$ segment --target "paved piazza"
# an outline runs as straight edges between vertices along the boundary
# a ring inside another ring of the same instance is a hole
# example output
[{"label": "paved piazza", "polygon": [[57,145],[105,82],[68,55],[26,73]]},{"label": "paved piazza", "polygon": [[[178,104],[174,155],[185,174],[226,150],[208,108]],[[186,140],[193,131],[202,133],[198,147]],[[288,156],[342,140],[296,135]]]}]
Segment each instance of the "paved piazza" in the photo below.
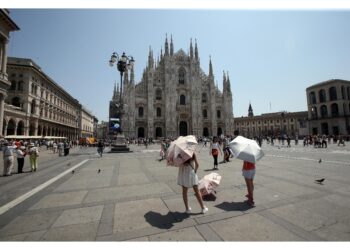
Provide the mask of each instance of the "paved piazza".
[{"label": "paved piazza", "polygon": [[[189,194],[189,201],[193,213],[186,216],[181,194],[181,187],[177,185],[177,167],[167,167],[165,161],[158,162],[160,145],[151,145],[147,149],[143,146],[131,146],[132,153],[117,154],[107,153],[100,159],[93,148],[73,149],[69,157],[59,157],[43,149],[41,155],[38,173],[15,174],[10,177],[0,177],[1,196],[0,204],[2,208],[12,201],[45,182],[66,171],[64,176],[0,215],[0,241],[7,241],[350,241],[350,150],[349,141],[345,147],[332,144],[326,149],[293,145],[290,149],[277,143],[273,146],[263,144],[265,156],[257,165],[257,171],[255,179],[255,207],[251,208],[244,203],[246,191],[245,181],[241,175],[242,160],[231,159],[229,163],[219,164],[219,174],[223,177],[217,193],[217,200],[204,202],[210,211],[206,214],[200,214],[200,208],[191,190]],[[198,145],[198,151],[200,167],[198,174],[200,178],[212,172],[212,160],[208,148]],[[74,174],[70,171],[84,159],[88,159],[85,163],[75,169]],[[326,178],[323,185],[317,184],[314,179]],[[28,158],[26,158],[25,170],[29,169]]]}]

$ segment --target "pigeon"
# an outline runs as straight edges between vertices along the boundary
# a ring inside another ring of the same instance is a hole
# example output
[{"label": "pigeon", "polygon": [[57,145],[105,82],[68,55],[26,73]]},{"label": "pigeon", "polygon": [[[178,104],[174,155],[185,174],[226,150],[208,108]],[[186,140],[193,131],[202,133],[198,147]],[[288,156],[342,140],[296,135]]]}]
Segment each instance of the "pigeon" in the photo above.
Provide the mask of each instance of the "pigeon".
[{"label": "pigeon", "polygon": [[100,171],[102,170],[98,169],[98,173],[102,172]]},{"label": "pigeon", "polygon": [[74,172],[76,171],[72,170],[72,174],[76,173]]},{"label": "pigeon", "polygon": [[322,159],[318,159],[320,160],[317,162],[321,163],[322,161]]},{"label": "pigeon", "polygon": [[315,182],[319,183],[317,184],[322,184],[325,179],[326,178],[322,178],[322,179],[315,180]]}]

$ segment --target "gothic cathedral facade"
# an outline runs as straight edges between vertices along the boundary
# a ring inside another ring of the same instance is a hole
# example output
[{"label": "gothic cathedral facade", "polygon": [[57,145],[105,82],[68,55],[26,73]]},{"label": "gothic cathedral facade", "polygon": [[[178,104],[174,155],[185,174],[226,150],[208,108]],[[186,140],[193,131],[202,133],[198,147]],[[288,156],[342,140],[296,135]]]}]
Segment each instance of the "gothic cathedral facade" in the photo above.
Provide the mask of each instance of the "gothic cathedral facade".
[{"label": "gothic cathedral facade", "polygon": [[[142,80],[135,85],[134,72],[132,68],[129,78],[128,72],[124,73],[123,95],[124,111],[122,117],[122,127],[125,137],[142,138],[151,138],[170,137],[175,138],[180,135],[193,135],[200,137],[227,135],[233,135],[233,116],[232,95],[229,77],[224,71],[222,93],[215,84],[211,59],[209,63],[209,75],[205,74],[200,66],[200,61],[196,41],[194,50],[191,41],[188,55],[181,49],[175,53],[172,38],[169,46],[167,37],[165,38],[164,55],[162,50],[156,62],[153,56],[153,52],[150,47],[147,65],[143,72]],[[115,116],[119,100],[119,87],[114,86],[113,100],[110,103],[110,118]]]}]

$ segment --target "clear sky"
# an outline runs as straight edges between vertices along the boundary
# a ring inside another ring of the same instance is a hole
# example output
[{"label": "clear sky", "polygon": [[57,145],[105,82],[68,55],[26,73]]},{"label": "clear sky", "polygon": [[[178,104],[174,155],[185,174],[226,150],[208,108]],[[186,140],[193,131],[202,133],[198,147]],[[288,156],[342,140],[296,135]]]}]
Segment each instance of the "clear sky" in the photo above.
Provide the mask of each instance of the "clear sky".
[{"label": "clear sky", "polygon": [[182,48],[186,53],[189,49],[190,39],[197,39],[201,66],[204,72],[208,73],[209,65],[209,56],[211,56],[216,81],[221,90],[224,70],[229,72],[233,97],[233,111],[235,117],[247,116],[250,101],[255,115],[285,110],[290,112],[306,111],[307,107],[305,90],[308,86],[331,79],[338,79],[350,80],[350,10],[257,10],[171,9],[14,9],[10,9],[10,16],[21,29],[12,33],[9,48],[9,56],[31,58],[41,67],[43,71],[93,113],[100,120],[108,120],[108,109],[115,81],[120,82],[119,73],[116,68],[111,68],[108,64],[112,52],[122,53],[124,51],[135,58],[135,79],[139,82],[147,62],[149,48],[151,45],[155,56],[159,55],[162,45],[164,49],[165,34],[172,35],[175,51]]}]

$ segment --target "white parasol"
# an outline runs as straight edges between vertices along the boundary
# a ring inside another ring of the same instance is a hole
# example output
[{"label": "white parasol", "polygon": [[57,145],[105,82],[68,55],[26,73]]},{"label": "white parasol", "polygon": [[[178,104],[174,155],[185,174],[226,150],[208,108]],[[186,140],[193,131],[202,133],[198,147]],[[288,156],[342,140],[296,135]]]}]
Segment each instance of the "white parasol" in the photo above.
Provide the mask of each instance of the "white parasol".
[{"label": "white parasol", "polygon": [[237,136],[236,138],[229,143],[229,145],[233,152],[234,157],[239,159],[253,163],[255,163],[259,160],[264,156],[264,153],[255,140],[248,139],[242,136]]}]

